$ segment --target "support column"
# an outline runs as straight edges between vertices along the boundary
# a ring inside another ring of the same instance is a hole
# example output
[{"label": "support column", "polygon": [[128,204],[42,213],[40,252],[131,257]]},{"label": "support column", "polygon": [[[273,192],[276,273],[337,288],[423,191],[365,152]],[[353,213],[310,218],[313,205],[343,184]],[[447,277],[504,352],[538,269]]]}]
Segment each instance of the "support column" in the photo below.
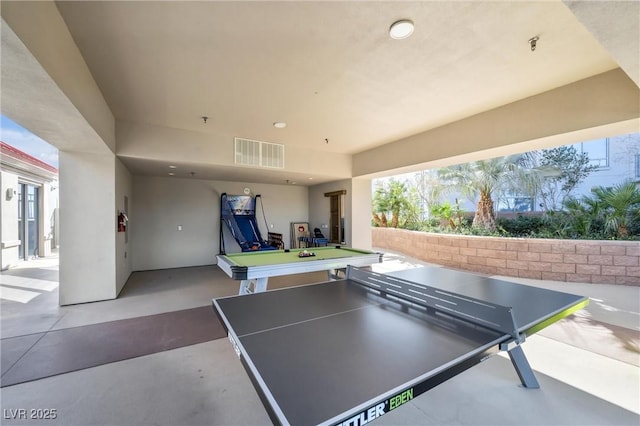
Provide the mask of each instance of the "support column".
[{"label": "support column", "polygon": [[60,304],[65,305],[112,299],[116,297],[115,241],[116,237],[116,209],[114,188],[115,174],[115,157],[112,153],[102,154],[93,154],[60,151],[59,155],[60,165],[60,243],[59,255],[60,259]]},{"label": "support column", "polygon": [[352,191],[348,196],[350,199],[351,212],[352,242],[352,247],[363,249],[371,249],[372,245],[371,220],[372,216],[371,211],[371,179],[361,178],[354,178],[352,181]]}]

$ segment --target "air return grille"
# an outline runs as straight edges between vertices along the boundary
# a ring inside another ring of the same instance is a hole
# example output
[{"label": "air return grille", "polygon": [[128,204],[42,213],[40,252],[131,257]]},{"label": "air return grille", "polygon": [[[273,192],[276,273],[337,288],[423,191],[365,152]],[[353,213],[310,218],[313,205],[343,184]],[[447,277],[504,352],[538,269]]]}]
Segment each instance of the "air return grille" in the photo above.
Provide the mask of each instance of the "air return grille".
[{"label": "air return grille", "polygon": [[258,167],[277,168],[284,168],[284,145],[265,142],[241,138],[236,137],[234,141],[235,147],[235,164]]}]

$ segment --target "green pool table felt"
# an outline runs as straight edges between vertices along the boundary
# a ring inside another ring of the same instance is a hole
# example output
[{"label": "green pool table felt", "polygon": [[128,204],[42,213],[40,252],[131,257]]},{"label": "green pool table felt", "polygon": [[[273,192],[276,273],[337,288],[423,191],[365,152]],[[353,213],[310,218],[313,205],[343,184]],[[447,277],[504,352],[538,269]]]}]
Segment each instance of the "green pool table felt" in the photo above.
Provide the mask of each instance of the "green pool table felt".
[{"label": "green pool table felt", "polygon": [[[369,251],[343,247],[339,248],[331,247],[316,247],[304,249],[291,249],[288,253],[283,250],[271,251],[250,252],[226,254],[227,258],[235,263],[239,266],[251,267],[252,266],[262,266],[319,260],[341,258],[362,255],[373,254],[374,252]],[[299,253],[305,250],[315,253],[315,256],[303,257],[299,257]]]}]

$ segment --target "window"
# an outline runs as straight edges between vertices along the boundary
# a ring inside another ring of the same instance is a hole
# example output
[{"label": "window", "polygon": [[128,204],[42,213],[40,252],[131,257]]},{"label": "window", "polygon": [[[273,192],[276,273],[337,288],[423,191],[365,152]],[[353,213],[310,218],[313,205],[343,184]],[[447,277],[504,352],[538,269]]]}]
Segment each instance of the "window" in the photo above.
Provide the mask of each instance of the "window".
[{"label": "window", "polygon": [[525,212],[534,211],[534,198],[527,196],[508,196],[498,199],[498,211],[505,212]]},{"label": "window", "polygon": [[640,177],[640,154],[636,154],[635,157],[635,177]]},{"label": "window", "polygon": [[609,167],[609,139],[607,138],[600,139],[576,144],[574,146],[579,153],[587,153],[590,163],[600,168],[604,168]]}]

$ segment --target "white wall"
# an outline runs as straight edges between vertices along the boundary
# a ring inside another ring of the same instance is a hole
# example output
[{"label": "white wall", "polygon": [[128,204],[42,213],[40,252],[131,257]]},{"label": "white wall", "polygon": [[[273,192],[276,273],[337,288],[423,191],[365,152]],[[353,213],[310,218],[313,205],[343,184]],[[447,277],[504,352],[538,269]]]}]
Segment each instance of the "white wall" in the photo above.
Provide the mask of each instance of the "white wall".
[{"label": "white wall", "polygon": [[[18,221],[18,175],[0,171],[0,240],[2,244],[2,248],[0,256],[0,269],[4,270],[17,264],[19,259],[19,246],[15,244],[19,238],[17,225]],[[11,200],[7,200],[6,194],[9,187],[16,191],[16,193]]]},{"label": "white wall", "polygon": [[116,228],[115,221],[115,155],[110,153],[106,155],[59,151],[60,173],[60,260],[59,275],[60,281],[59,296],[61,305],[73,304],[116,298],[115,253]]},{"label": "white wall", "polygon": [[38,235],[39,239],[38,250],[38,256],[51,256],[51,243],[53,238],[52,227],[52,218],[51,214],[53,211],[49,207],[52,203],[51,197],[52,197],[51,183],[45,183],[39,187],[39,212],[41,216],[38,222]]},{"label": "white wall", "polygon": [[[121,162],[120,160],[116,159],[115,166],[115,198],[114,227],[117,227],[117,216],[121,211],[125,211],[127,215],[131,215],[131,211],[133,188],[133,183],[131,174]],[[131,232],[116,232],[116,251],[115,255],[116,263],[116,294],[120,293],[132,271]],[[125,208],[125,197],[128,197],[128,212]]]},{"label": "white wall", "polygon": [[[249,187],[253,195],[260,193],[268,226],[273,225],[269,230],[281,233],[288,248],[290,221],[308,221],[308,195],[306,187],[250,183],[241,183],[192,179],[166,178],[143,176],[134,176],[130,223],[130,239],[134,271],[216,264],[215,257],[219,252],[220,208],[220,195],[225,192],[229,194],[242,194],[245,187]],[[232,238],[225,238],[227,253],[240,251],[239,247]],[[268,232],[264,228],[261,208],[258,208],[257,220],[264,238]],[[178,225],[182,226],[182,231],[177,230]]]},{"label": "white wall", "polygon": [[[14,266],[20,261],[19,256],[20,246],[19,242],[18,209],[21,179],[28,175],[30,184],[38,187],[38,219],[37,223],[38,231],[38,256],[51,256],[53,233],[53,215],[57,202],[57,182],[54,182],[54,186],[48,182],[37,184],[39,178],[26,172],[18,174],[2,171],[1,176],[1,224],[0,239],[2,243],[2,254],[0,258],[0,265],[5,269]],[[7,199],[7,192],[10,188],[15,194],[11,199]]]}]

